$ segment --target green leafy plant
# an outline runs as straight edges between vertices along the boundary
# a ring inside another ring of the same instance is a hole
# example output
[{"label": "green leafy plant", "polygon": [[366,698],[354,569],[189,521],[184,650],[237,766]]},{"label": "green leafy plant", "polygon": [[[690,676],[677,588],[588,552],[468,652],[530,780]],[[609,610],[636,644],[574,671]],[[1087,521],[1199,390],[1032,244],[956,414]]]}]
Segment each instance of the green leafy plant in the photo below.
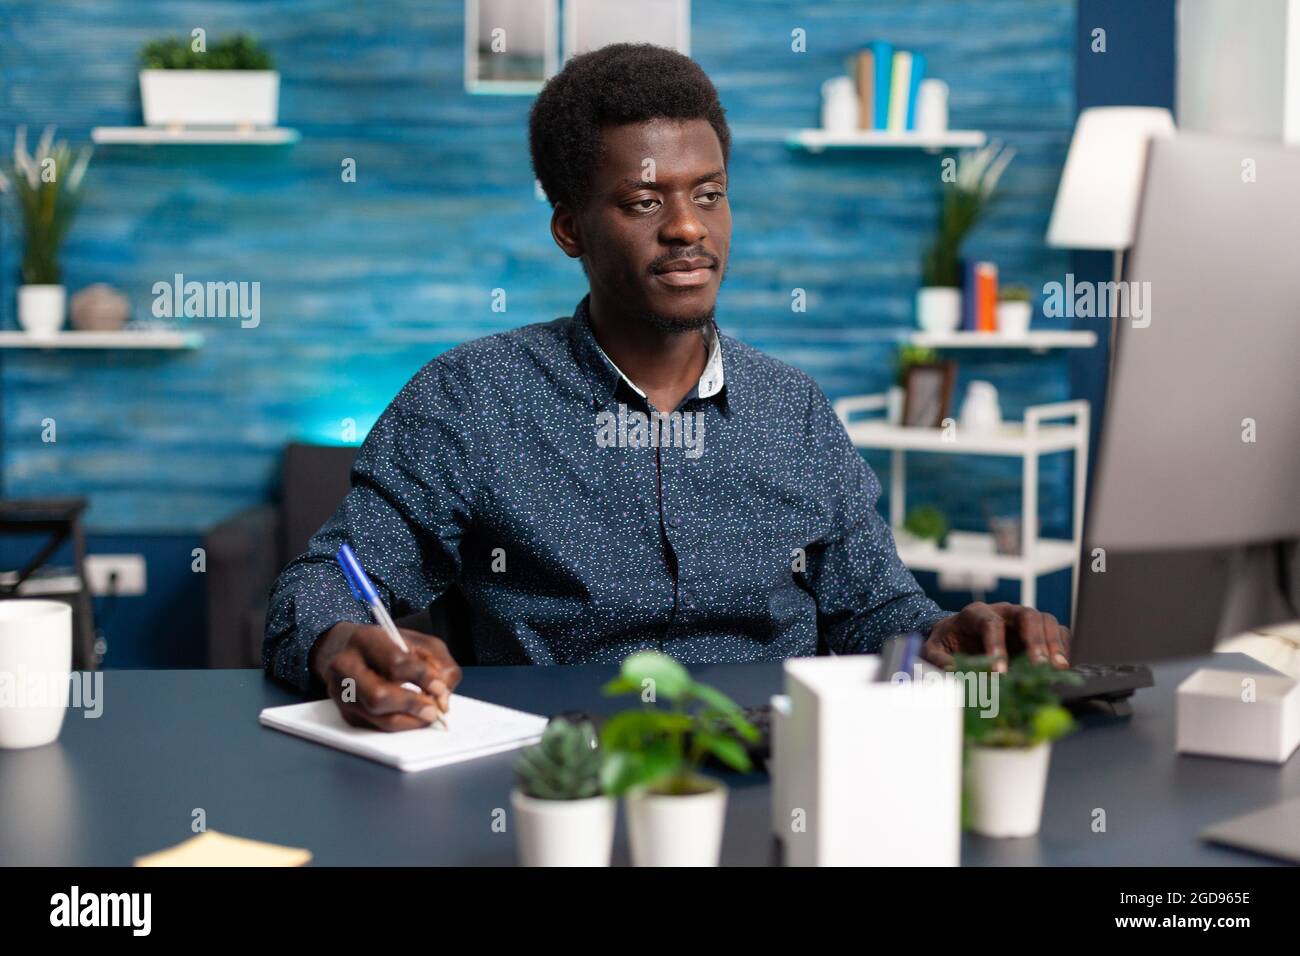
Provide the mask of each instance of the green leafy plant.
[{"label": "green leafy plant", "polygon": [[927,287],[957,287],[961,285],[960,249],[967,236],[986,212],[1000,178],[1015,154],[1014,150],[995,141],[978,150],[964,152],[958,157],[955,181],[943,185],[935,237],[924,256],[922,264],[923,285]]},{"label": "green leafy plant", "polygon": [[918,506],[909,510],[904,523],[904,529],[916,537],[941,543],[946,537],[949,529],[949,525],[946,515],[939,509],[933,506]]},{"label": "green leafy plant", "polygon": [[1020,284],[1008,284],[999,290],[999,301],[1006,302],[1032,302],[1032,293],[1028,286]]},{"label": "green leafy plant", "polygon": [[23,284],[60,284],[59,253],[78,206],[80,190],[91,156],[89,146],[74,151],[65,141],[54,141],[54,127],[46,127],[34,155],[28,152],[25,126],[16,129],[12,164],[7,173],[0,172],[0,193],[14,192],[22,223],[24,240],[21,272]]},{"label": "green leafy plant", "polygon": [[896,351],[893,359],[894,375],[894,383],[901,387],[906,385],[907,372],[912,366],[936,364],[940,359],[937,350],[931,347],[903,344]]},{"label": "green leafy plant", "polygon": [[[1082,678],[1070,672],[1058,670],[1048,663],[1031,663],[1026,655],[1021,655],[1011,660],[1006,671],[996,675],[996,714],[987,714],[990,709],[968,695],[964,713],[964,734],[966,742],[974,746],[1021,748],[1055,740],[1071,732],[1075,725],[1071,716],[1051,689],[1053,684],[1080,683]],[[954,658],[954,670],[961,673],[992,672],[993,659],[989,657],[960,655]]]},{"label": "green leafy plant", "polygon": [[523,751],[514,764],[520,788],[527,796],[544,800],[577,800],[597,796],[601,790],[600,777],[601,755],[595,730],[590,722],[571,723],[563,718],[554,718],[548,723],[538,744]]},{"label": "green leafy plant", "polygon": [[[641,787],[662,795],[687,795],[706,791],[710,785],[696,772],[701,762],[710,754],[736,771],[747,772],[752,766],[742,741],[758,741],[760,732],[743,717],[742,709],[718,690],[693,680],[684,666],[672,658],[655,651],[641,651],[626,658],[617,677],[603,688],[608,695],[640,694],[648,706],[625,710],[611,717],[601,731],[603,755],[602,780],[605,792],[616,795]],[[655,706],[660,701],[669,703],[667,709]]]},{"label": "green leafy plant", "polygon": [[239,34],[215,42],[205,51],[195,51],[189,38],[167,38],[151,41],[143,47],[140,53],[140,61],[144,68],[162,70],[273,70],[273,61],[268,51],[251,35]]}]

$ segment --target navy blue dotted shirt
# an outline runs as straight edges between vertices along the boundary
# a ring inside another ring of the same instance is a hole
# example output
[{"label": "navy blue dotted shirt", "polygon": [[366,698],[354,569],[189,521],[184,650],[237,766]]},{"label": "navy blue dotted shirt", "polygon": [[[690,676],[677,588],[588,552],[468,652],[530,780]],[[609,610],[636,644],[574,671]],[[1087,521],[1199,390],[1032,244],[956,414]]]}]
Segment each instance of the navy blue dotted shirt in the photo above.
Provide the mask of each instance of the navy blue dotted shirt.
[{"label": "navy blue dotted shirt", "polygon": [[308,654],[317,637],[340,621],[371,623],[370,611],[352,597],[333,556],[349,541],[395,617],[423,608],[455,584],[471,607],[473,647],[479,664],[616,662],[637,649],[657,648],[686,663],[778,660],[828,649],[837,653],[872,652],[893,632],[929,628],[949,613],[927,598],[899,558],[891,531],[875,508],[882,486],[850,441],[822,391],[807,375],[722,334],[710,335],[720,352],[670,421],[645,423],[653,410],[606,357],[592,334],[585,297],[575,315],[464,343],[430,362],[405,385],[366,438],[353,467],[351,490],[302,555],[285,567],[272,592],[264,649],[267,671],[306,690],[316,686],[308,672]]}]

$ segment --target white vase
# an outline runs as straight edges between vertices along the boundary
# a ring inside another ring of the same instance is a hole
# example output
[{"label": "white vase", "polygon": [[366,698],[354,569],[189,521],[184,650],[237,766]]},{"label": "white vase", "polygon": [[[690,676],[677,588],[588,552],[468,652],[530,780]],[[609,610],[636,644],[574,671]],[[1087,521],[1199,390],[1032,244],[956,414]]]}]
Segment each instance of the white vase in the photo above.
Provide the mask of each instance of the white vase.
[{"label": "white vase", "polygon": [[996,387],[988,381],[973,381],[968,384],[967,392],[960,411],[960,426],[963,431],[969,433],[984,433],[996,430],[1002,423],[1002,415]]},{"label": "white vase", "polygon": [[517,788],[511,792],[511,802],[515,816],[516,841],[520,864],[529,867],[608,867],[610,861],[616,814],[616,804],[612,797],[602,796],[572,800],[544,800],[528,796]]},{"label": "white vase", "polygon": [[919,329],[934,334],[946,334],[956,331],[960,325],[962,300],[961,289],[950,287],[924,287],[918,291],[916,304],[917,322]]},{"label": "white vase", "polygon": [[644,791],[628,794],[626,801],[632,864],[641,867],[671,867],[678,866],[709,867],[718,866],[726,812],[727,788],[711,779],[705,792],[681,796],[656,794]]},{"label": "white vase", "polygon": [[1029,748],[972,746],[968,749],[966,769],[967,793],[970,804],[970,825],[972,830],[986,836],[998,838],[1030,836],[1038,832],[1043,808],[1050,757],[1051,743],[1043,742]]},{"label": "white vase", "polygon": [[274,127],[278,119],[279,72],[275,71],[246,70],[145,70],[138,72],[145,126],[158,126]]},{"label": "white vase", "polygon": [[1009,338],[1023,338],[1028,335],[1032,316],[1032,310],[1031,303],[1023,301],[1005,301],[998,304],[996,313],[997,329],[999,334]]},{"label": "white vase", "polygon": [[846,76],[840,76],[825,81],[822,85],[822,99],[821,120],[823,130],[836,133],[851,133],[857,130],[859,118],[859,104],[853,80]]},{"label": "white vase", "polygon": [[32,337],[53,338],[63,326],[66,304],[66,291],[63,285],[39,284],[20,286],[18,290],[18,320],[21,327]]}]

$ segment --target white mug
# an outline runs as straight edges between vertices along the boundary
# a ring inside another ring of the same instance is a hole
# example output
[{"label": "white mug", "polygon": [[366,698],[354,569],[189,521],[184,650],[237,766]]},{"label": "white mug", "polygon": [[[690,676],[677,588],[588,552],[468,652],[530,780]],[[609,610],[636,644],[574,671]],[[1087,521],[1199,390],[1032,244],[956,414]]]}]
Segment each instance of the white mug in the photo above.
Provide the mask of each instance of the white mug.
[{"label": "white mug", "polygon": [[72,656],[72,608],[65,603],[43,600],[1,600],[0,605],[0,748],[30,748],[54,742],[60,733],[68,701]]}]

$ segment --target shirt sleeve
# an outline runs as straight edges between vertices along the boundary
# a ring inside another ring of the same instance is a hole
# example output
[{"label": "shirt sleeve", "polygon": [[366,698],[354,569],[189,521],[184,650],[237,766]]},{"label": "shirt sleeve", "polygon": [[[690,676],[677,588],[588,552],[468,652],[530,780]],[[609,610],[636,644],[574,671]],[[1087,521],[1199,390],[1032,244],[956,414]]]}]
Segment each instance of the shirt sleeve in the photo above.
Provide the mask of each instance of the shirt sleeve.
[{"label": "shirt sleeve", "polygon": [[437,360],[428,364],[403,388],[366,437],[352,468],[350,490],[330,520],[310,539],[306,552],[286,565],[271,590],[262,660],[268,673],[307,692],[324,691],[308,667],[310,650],[319,636],[339,622],[374,623],[369,610],[352,596],[335,558],[340,545],[349,542],[391,614],[399,615],[425,607],[443,593],[460,572],[460,542],[472,516],[477,448],[471,426],[471,402],[455,371]]},{"label": "shirt sleeve", "polygon": [[878,651],[886,639],[896,633],[919,630],[927,635],[939,620],[952,614],[927,597],[899,556],[893,534],[876,507],[882,490],[878,477],[860,455],[821,389],[810,381],[811,397],[807,432],[826,492],[834,532],[821,542],[816,554],[809,554],[809,576],[818,607],[819,634],[834,653],[869,653]]}]

